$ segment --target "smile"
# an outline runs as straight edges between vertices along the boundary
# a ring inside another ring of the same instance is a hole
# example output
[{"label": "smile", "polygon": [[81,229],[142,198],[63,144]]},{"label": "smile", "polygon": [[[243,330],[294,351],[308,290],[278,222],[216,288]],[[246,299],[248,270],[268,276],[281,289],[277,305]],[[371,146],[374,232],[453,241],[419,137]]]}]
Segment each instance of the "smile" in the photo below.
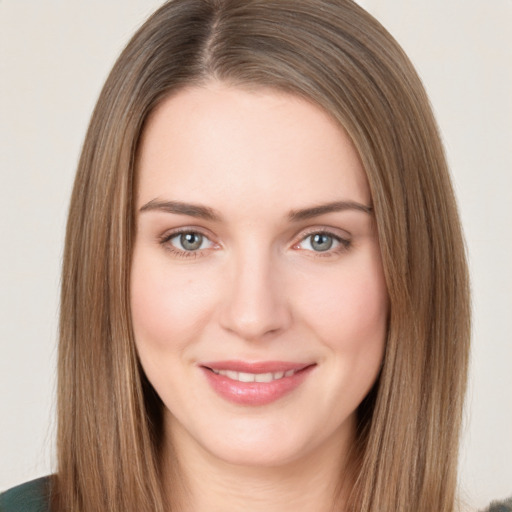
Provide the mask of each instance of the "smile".
[{"label": "smile", "polygon": [[255,382],[266,383],[281,379],[284,377],[290,377],[296,373],[296,370],[281,371],[273,373],[270,372],[266,373],[256,373],[239,372],[231,370],[219,370],[211,369],[215,374],[225,376],[230,379],[235,381],[244,382]]},{"label": "smile", "polygon": [[221,398],[237,405],[256,406],[266,405],[281,399],[301,386],[311,373],[316,364],[312,363],[307,364],[279,362],[264,362],[250,363],[238,361],[223,361],[225,362],[205,363],[200,366],[212,390]]}]

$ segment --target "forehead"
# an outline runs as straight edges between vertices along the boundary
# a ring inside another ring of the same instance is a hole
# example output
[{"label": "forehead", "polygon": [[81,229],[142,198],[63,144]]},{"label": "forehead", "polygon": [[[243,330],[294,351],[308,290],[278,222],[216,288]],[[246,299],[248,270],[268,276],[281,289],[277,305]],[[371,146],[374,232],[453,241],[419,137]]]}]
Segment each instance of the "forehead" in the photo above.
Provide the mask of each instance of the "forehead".
[{"label": "forehead", "polygon": [[251,202],[268,206],[277,202],[292,209],[308,203],[342,200],[355,200],[369,205],[371,201],[366,176],[356,150],[344,129],[319,107],[297,96],[267,89],[246,90],[214,82],[202,87],[192,87],[184,89],[163,101],[155,110],[147,121],[140,143],[137,162],[138,182],[138,205],[156,198],[166,198],[208,203],[217,208],[243,206]]}]

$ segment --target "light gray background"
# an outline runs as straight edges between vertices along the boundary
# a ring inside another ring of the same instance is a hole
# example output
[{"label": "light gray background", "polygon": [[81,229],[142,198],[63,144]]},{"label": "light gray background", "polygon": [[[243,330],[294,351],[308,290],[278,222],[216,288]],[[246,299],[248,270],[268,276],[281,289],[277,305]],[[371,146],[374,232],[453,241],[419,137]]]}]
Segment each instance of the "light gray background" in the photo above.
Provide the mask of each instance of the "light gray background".
[{"label": "light gray background", "polygon": [[[74,173],[87,122],[105,77],[123,45],[150,12],[163,2],[155,0],[0,0],[0,335],[0,490],[51,471],[53,466],[55,364],[59,277],[66,211]],[[512,210],[512,0],[422,0],[360,0],[362,4],[393,33],[417,66],[429,93],[442,130],[465,228],[473,281],[474,333],[470,389],[461,463],[461,491],[477,507],[512,492]]]}]

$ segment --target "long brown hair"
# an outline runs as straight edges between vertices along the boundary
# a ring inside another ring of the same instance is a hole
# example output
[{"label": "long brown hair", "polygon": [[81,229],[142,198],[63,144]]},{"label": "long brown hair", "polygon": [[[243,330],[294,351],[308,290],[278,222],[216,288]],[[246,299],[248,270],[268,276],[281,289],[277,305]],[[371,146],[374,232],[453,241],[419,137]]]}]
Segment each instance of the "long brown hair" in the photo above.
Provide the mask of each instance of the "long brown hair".
[{"label": "long brown hair", "polygon": [[217,79],[239,87],[269,87],[307,98],[322,107],[348,131],[361,157],[370,186],[390,302],[389,332],[380,380],[359,408],[356,478],[346,510],[372,512],[450,512],[454,511],[459,433],[466,380],[469,336],[469,291],[463,241],[454,197],[436,124],[421,82],[401,48],[377,21],[350,0],[176,0],[166,3],[137,32],[118,59],[104,87],[94,111],[81,156],[70,207],[63,268],[60,333],[58,403],[58,471],[53,488],[54,511],[89,512],[163,512],[166,508],[160,473],[161,420],[162,406],[141,370],[134,345],[129,306],[129,274],[134,231],[133,204],[137,145],[147,116],[162,99],[183,87]]}]

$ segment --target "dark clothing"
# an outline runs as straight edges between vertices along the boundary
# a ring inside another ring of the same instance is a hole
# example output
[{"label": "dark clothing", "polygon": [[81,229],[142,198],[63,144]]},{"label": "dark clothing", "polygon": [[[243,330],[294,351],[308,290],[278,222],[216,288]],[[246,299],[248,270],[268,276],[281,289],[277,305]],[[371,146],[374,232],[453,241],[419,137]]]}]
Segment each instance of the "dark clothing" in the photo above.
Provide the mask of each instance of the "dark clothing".
[{"label": "dark clothing", "polygon": [[1,494],[0,495],[0,512],[50,512],[48,501],[49,491],[49,487],[50,477],[45,477],[30,481],[15,487]]}]

